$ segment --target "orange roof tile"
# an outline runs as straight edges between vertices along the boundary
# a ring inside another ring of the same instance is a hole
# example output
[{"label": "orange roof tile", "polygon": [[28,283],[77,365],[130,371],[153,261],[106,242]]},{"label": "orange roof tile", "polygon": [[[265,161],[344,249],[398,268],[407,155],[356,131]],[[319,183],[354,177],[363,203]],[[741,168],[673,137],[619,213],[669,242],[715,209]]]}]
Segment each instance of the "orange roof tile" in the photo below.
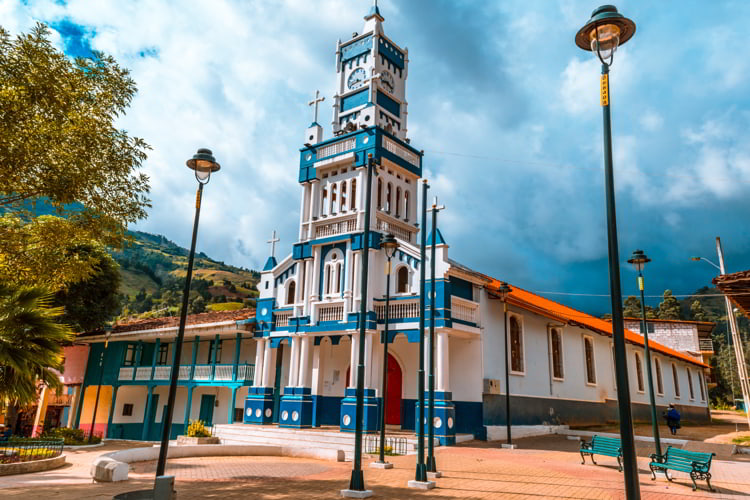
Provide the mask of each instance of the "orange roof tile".
[{"label": "orange roof tile", "polygon": [[[508,303],[561,322],[580,326],[604,335],[612,336],[612,325],[609,321],[603,320],[532,293],[511,284],[512,291],[508,297]],[[690,356],[672,349],[656,342],[649,340],[649,347],[653,350],[691,363],[703,367],[709,366]],[[633,344],[644,346],[644,336],[625,329],[625,340]],[[497,290],[503,282],[491,278],[491,282],[486,286],[490,291]]]},{"label": "orange roof tile", "polygon": [[[211,311],[198,314],[189,314],[186,318],[186,325],[206,324],[217,323],[227,321],[239,321],[251,318],[255,316],[255,308],[245,308],[243,309],[228,311]],[[152,330],[162,328],[175,327],[179,326],[179,316],[163,316],[163,317],[143,319],[119,323],[113,327],[113,334],[144,330]],[[82,333],[78,336],[102,335],[102,330]]]}]

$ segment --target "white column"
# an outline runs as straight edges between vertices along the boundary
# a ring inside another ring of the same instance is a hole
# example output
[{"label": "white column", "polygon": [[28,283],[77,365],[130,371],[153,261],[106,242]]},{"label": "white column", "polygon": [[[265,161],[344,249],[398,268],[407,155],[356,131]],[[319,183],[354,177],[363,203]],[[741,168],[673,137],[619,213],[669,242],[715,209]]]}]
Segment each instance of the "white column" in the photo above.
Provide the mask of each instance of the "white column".
[{"label": "white column", "polygon": [[372,374],[371,369],[372,365],[371,361],[372,357],[373,341],[373,333],[367,332],[365,336],[365,358],[364,362],[365,366],[365,374],[364,387],[368,388],[372,388]]},{"label": "white column", "polygon": [[382,387],[382,372],[383,362],[382,358],[383,352],[383,345],[379,342],[380,336],[380,332],[371,333],[372,341],[372,350],[371,355],[368,359],[368,366],[367,368],[371,376],[371,384],[368,388],[376,389],[376,395],[380,395]]},{"label": "white column", "polygon": [[350,357],[350,368],[349,387],[351,388],[356,387],[356,380],[357,369],[359,342],[359,334],[355,332],[352,336],[351,348]]},{"label": "white column", "polygon": [[253,387],[258,387],[262,386],[263,380],[262,381],[264,366],[263,366],[265,355],[265,346],[266,340],[262,338],[256,341],[255,366],[255,375],[253,378]]},{"label": "white column", "polygon": [[310,387],[311,379],[310,350],[311,342],[313,338],[309,336],[301,337],[300,361],[299,365],[298,386],[301,387]]},{"label": "white column", "polygon": [[361,252],[353,252],[352,271],[352,312],[359,312],[358,299],[360,295]]},{"label": "white column", "polygon": [[292,347],[290,357],[290,361],[288,382],[288,386],[292,387],[297,386],[298,377],[299,371],[299,361],[300,345],[301,337],[293,337],[292,343]]},{"label": "white column", "polygon": [[[319,204],[318,200],[320,191],[320,181],[316,179],[311,181],[311,193],[309,201],[310,203],[310,211],[309,209],[310,219],[309,219],[312,223],[313,218],[317,218],[319,214],[318,212]],[[311,233],[309,238],[313,239],[315,235]]]},{"label": "white column", "polygon": [[323,360],[325,352],[323,350],[323,345],[322,344],[317,346],[313,345],[312,362],[312,367],[311,374],[312,378],[311,385],[311,394],[316,395],[322,395],[321,387],[324,376],[323,370],[324,365]]},{"label": "white column", "polygon": [[436,358],[437,376],[437,390],[440,391],[446,392],[450,391],[449,356],[449,337],[447,332],[439,331],[437,334],[437,354]]},{"label": "white column", "polygon": [[[310,301],[318,301],[320,297],[319,297],[318,293],[319,289],[319,271],[321,263],[321,246],[317,246],[313,248],[313,262],[312,275],[311,286]],[[312,317],[311,320],[315,320]]]},{"label": "white column", "polygon": [[275,356],[275,352],[271,346],[271,340],[267,338],[264,342],[264,351],[263,368],[262,387],[273,387],[272,374],[272,365],[274,365]]},{"label": "white column", "polygon": [[303,190],[301,196],[300,213],[299,236],[299,241],[305,240],[305,229],[306,215],[305,213],[306,209],[309,205],[308,197],[309,195],[309,188],[306,184],[302,186]]},{"label": "white column", "polygon": [[303,307],[304,293],[304,272],[305,262],[301,260],[296,262],[296,275],[295,302],[295,306],[293,314],[295,317],[301,315]]},{"label": "white column", "polygon": [[77,385],[73,387],[73,392],[71,400],[71,405],[69,409],[69,413],[67,423],[67,428],[73,428],[75,420],[75,415],[78,404],[81,391],[81,385]]},{"label": "white column", "polygon": [[344,285],[344,320],[348,319],[348,313],[352,311],[352,284],[353,262],[353,253],[351,249],[351,245],[347,246],[345,259],[346,265],[344,270],[345,274]]},{"label": "white column", "polygon": [[312,294],[312,275],[313,261],[308,259],[304,261],[305,271],[305,291],[303,297],[303,308],[304,306],[303,315],[310,315],[310,298]]}]

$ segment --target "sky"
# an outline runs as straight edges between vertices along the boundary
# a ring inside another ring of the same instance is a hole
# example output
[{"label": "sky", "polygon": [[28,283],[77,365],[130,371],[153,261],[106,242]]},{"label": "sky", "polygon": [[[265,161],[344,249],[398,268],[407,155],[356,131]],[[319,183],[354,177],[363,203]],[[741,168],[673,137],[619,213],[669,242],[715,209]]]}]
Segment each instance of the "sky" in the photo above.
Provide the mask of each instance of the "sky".
[{"label": "sky", "polygon": [[[450,249],[450,257],[494,277],[598,315],[610,310],[598,60],[575,46],[573,37],[599,3],[589,1],[379,0],[386,35],[409,50],[408,104],[410,144],[425,151],[424,174],[445,209],[438,223]],[[161,234],[186,247],[191,241],[195,180],[183,163],[200,147],[211,148],[222,167],[205,188],[197,249],[233,265],[259,269],[269,254],[268,238],[277,229],[287,253],[298,236],[300,189],[297,179],[303,134],[313,115],[307,104],[318,88],[326,98],[320,110],[326,138],[330,136],[331,97],[335,89],[335,45],[362,29],[370,0],[119,1],[0,0],[0,24],[13,35],[26,32],[38,21],[51,25],[55,44],[69,55],[87,55],[92,50],[107,52],[130,71],[140,90],[119,126],[153,146],[143,170],[151,177],[153,209],[133,229]],[[694,254],[716,261],[715,236],[722,236],[729,272],[750,269],[750,238],[746,221],[750,208],[750,58],[744,56],[750,1],[668,1],[654,2],[620,1],[617,8],[637,24],[636,36],[616,52],[610,78],[617,213],[623,295],[636,294],[636,276],[626,261],[633,249],[642,249],[653,259],[645,270],[647,295],[660,295],[665,288],[686,295],[709,283],[717,271],[708,264],[689,261]]]}]

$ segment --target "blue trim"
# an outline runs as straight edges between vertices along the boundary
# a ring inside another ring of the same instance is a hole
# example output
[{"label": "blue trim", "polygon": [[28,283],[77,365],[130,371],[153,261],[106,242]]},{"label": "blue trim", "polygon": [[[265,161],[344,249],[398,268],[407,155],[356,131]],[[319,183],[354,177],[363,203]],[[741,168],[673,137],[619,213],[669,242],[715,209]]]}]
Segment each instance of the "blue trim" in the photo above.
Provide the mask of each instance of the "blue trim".
[{"label": "blue trim", "polygon": [[[447,244],[439,228],[436,228],[435,233],[436,231],[436,245],[442,245]],[[430,231],[427,236],[427,240],[426,245],[431,246],[432,244],[432,231]]]},{"label": "blue trim", "polygon": [[[388,42],[381,37],[379,37],[378,53],[394,65],[401,70],[403,70],[405,66],[404,54],[399,50],[395,48],[392,42]],[[387,42],[388,47],[385,46]]]},{"label": "blue trim", "polygon": [[297,264],[298,263],[294,262],[285,270],[277,277],[275,278],[274,282],[274,286],[278,286],[284,283],[288,279],[292,277],[295,273]]},{"label": "blue trim", "polygon": [[263,271],[269,271],[273,269],[277,266],[277,261],[274,256],[270,256],[266,262],[264,266]]},{"label": "blue trim", "polygon": [[[379,413],[380,399],[376,398],[374,389],[364,389],[363,433],[376,433],[379,429]],[[341,417],[340,424],[340,431],[354,433],[355,429],[356,393],[356,388],[347,388],[345,393],[346,395],[341,403],[340,412]],[[346,419],[349,422],[345,423]]]},{"label": "blue trim", "polygon": [[281,336],[283,337],[271,337],[270,342],[271,348],[278,348],[282,341],[286,340],[290,340],[290,337],[286,336]]},{"label": "blue trim", "polygon": [[372,34],[359,40],[345,44],[341,46],[341,61],[342,67],[350,60],[362,55],[369,53],[372,49]]},{"label": "blue trim", "polygon": [[397,102],[382,92],[378,90],[377,95],[377,104],[396,117],[400,118],[400,111],[401,105]]},{"label": "blue trim", "polygon": [[[340,112],[343,113],[363,105],[367,104],[369,101],[369,86],[360,91],[346,97],[340,98]],[[321,157],[322,159],[326,157]]]},{"label": "blue trim", "polygon": [[339,425],[341,403],[343,399],[342,397],[327,396],[312,395],[313,407],[312,426],[315,427],[326,425],[334,426]]},{"label": "blue trim", "polygon": [[[342,271],[345,271],[347,262],[346,259],[346,242],[329,245],[324,245],[321,249],[321,255],[319,273],[319,290],[318,296],[323,298],[325,260],[329,252],[335,249],[339,249],[343,255]],[[340,285],[339,287],[342,298],[344,291],[344,281],[346,273],[342,272],[340,278]]]}]

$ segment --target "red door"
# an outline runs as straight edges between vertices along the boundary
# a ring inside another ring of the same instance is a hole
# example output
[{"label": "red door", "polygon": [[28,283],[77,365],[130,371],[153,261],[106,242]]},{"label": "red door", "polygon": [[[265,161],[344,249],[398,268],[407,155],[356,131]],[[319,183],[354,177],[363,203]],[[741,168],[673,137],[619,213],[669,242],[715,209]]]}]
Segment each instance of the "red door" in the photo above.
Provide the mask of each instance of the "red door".
[{"label": "red door", "polygon": [[401,425],[401,407],[402,385],[402,374],[401,369],[397,361],[389,353],[388,358],[388,379],[386,401],[387,401],[385,418],[386,424]]}]

